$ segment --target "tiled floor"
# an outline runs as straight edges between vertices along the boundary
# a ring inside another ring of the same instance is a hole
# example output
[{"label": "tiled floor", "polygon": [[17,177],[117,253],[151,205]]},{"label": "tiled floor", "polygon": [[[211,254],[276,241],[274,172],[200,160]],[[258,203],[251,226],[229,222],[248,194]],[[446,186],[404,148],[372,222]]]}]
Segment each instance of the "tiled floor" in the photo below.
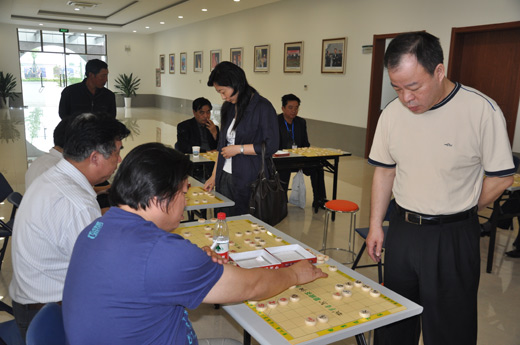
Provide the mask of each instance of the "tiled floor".
[{"label": "tiled floor", "polygon": [[[520,259],[514,259],[503,256],[504,251],[509,250],[518,230],[518,225],[515,220],[515,231],[499,230],[492,274],[485,273],[485,260],[487,256],[488,237],[481,240],[482,269],[479,294],[479,328],[478,345],[494,344],[515,345],[520,344],[520,331],[518,313],[520,309]],[[25,113],[21,110],[0,111],[0,134],[1,170],[16,191],[24,192],[24,176],[27,159],[27,149],[30,157],[34,156],[34,146],[45,152],[52,146],[52,132],[58,120],[56,109],[43,109],[44,116],[34,121],[34,109],[26,109]],[[125,152],[142,143],[153,141],[160,141],[173,146],[176,140],[176,124],[188,117],[182,115],[153,108],[134,108],[129,111],[120,107],[117,117],[132,129],[132,136],[124,141]],[[357,223],[360,227],[368,226],[371,181],[373,170],[364,159],[357,157],[343,157],[340,161],[340,168],[338,186],[338,197],[356,202],[360,207]],[[307,192],[307,205],[305,209],[289,206],[289,216],[275,227],[313,248],[321,248],[324,214],[322,209],[315,215],[311,209],[312,196],[310,181],[306,176]],[[221,309],[215,310],[212,305],[203,305],[189,313],[199,338],[212,337],[231,337],[242,340],[242,330],[238,324]],[[346,231],[349,217],[338,215],[336,221],[329,228],[329,245],[345,246],[347,242]],[[11,304],[7,289],[12,273],[9,248],[0,273],[0,294],[6,303]],[[376,268],[367,268],[359,271],[371,279],[377,280]],[[0,205],[0,216],[9,217],[10,205]],[[331,176],[326,176],[327,193],[330,198],[332,181]],[[9,315],[0,312],[0,321],[10,319]],[[355,344],[355,339],[347,339],[340,344]],[[358,238],[356,245],[357,251],[362,243]],[[34,144],[26,144],[26,138]]]}]

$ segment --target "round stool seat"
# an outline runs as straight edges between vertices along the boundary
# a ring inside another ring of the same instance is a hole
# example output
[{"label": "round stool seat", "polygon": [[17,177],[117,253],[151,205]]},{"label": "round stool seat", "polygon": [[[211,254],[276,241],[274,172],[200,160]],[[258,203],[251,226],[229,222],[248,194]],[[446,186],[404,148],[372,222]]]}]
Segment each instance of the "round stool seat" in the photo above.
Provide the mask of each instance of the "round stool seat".
[{"label": "round stool seat", "polygon": [[327,209],[334,212],[355,212],[359,210],[359,206],[355,203],[347,200],[331,200],[327,202],[326,202],[324,206]]}]

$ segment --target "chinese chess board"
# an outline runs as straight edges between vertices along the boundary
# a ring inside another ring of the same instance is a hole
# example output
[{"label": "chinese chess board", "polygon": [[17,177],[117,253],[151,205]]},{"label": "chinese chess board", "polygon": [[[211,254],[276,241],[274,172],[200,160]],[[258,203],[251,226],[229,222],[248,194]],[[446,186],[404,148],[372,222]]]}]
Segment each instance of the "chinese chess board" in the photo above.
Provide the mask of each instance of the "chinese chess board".
[{"label": "chinese chess board", "polygon": [[[299,285],[289,289],[267,300],[244,303],[272,327],[291,344],[297,344],[331,333],[335,332],[401,311],[407,308],[380,293],[377,286],[371,287],[359,281],[338,270],[330,271],[336,267],[325,264],[316,265],[330,276],[304,285]],[[352,286],[345,285],[348,281]],[[345,291],[350,291],[351,295]]]},{"label": "chinese chess board", "polygon": [[188,190],[187,194],[185,195],[186,199],[186,206],[191,206],[207,204],[215,204],[221,203],[225,202],[216,196],[215,196],[214,192],[207,192],[200,186],[196,187],[192,186]]},{"label": "chinese chess board", "polygon": [[303,148],[289,149],[283,150],[286,151],[307,157],[332,156],[335,155],[341,155],[344,153],[340,150],[330,149],[326,148],[312,147],[301,147]]},{"label": "chinese chess board", "polygon": [[217,151],[212,151],[214,152],[210,152],[200,153],[200,157],[201,156],[212,161],[216,162],[219,152]]},{"label": "chinese chess board", "polygon": [[[248,220],[234,220],[232,221],[227,221],[230,235],[230,241],[229,250],[232,252],[242,252],[262,249],[268,247],[280,246],[290,244],[279,237],[277,237],[266,229]],[[193,243],[200,247],[207,246],[211,246],[213,242],[213,231],[215,223],[210,220],[207,220],[199,225],[187,226],[182,225],[172,232],[189,240]]]}]

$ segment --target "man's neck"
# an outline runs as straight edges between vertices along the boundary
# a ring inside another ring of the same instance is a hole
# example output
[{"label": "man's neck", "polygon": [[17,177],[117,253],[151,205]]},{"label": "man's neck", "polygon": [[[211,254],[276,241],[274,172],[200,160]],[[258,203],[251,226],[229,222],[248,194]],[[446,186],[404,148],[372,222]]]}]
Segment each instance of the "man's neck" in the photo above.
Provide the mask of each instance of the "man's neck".
[{"label": "man's neck", "polygon": [[94,95],[96,93],[96,89],[97,89],[93,82],[91,81],[87,78],[86,83],[87,89],[88,89],[90,93]]},{"label": "man's neck", "polygon": [[284,115],[286,114],[283,114],[283,116],[285,120],[288,124],[292,124],[293,120],[293,118],[290,118],[289,116],[289,118]]}]

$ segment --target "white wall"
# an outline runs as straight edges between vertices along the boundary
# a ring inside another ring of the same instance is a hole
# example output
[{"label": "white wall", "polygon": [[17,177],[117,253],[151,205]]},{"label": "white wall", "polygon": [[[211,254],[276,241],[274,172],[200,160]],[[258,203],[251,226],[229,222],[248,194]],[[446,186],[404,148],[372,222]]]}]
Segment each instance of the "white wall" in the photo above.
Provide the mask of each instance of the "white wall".
[{"label": "white wall", "polygon": [[[205,96],[217,105],[222,102],[214,90],[206,86],[209,73],[209,52],[213,49],[222,49],[222,59],[229,59],[229,48],[244,47],[244,69],[250,83],[279,110],[281,95],[291,92],[297,94],[302,100],[301,115],[307,118],[366,128],[372,55],[362,53],[361,46],[372,44],[373,35],[418,30],[427,30],[441,39],[447,64],[452,27],[460,27],[516,21],[520,20],[520,0],[437,0],[369,0],[284,0],[276,3],[152,35],[132,34],[108,34],[108,49],[111,86],[117,74],[133,72],[143,79],[140,92],[189,99]],[[347,37],[346,73],[341,75],[320,74],[322,39]],[[18,74],[15,27],[2,25],[0,29],[0,37],[3,48],[7,46],[14,49],[0,49],[0,70],[9,70]],[[304,41],[303,74],[283,74],[283,52],[284,42]],[[270,73],[253,73],[253,46],[271,44]],[[167,60],[169,53],[176,53],[176,74],[162,73],[162,87],[155,88],[155,69],[159,64],[159,54],[165,54]],[[203,50],[203,73],[193,73],[193,51]],[[179,74],[179,52],[188,52],[188,74]],[[516,135],[513,151],[520,152],[520,135]],[[124,48],[128,43],[132,48],[128,54]],[[520,121],[516,121],[519,134]],[[308,85],[308,91],[304,90],[303,85]]]},{"label": "white wall", "polygon": [[17,92],[21,92],[21,76],[18,49],[17,33],[16,26],[9,25],[0,23],[0,71],[4,71],[4,74],[9,73],[13,74],[17,82],[17,86],[14,91]]}]

